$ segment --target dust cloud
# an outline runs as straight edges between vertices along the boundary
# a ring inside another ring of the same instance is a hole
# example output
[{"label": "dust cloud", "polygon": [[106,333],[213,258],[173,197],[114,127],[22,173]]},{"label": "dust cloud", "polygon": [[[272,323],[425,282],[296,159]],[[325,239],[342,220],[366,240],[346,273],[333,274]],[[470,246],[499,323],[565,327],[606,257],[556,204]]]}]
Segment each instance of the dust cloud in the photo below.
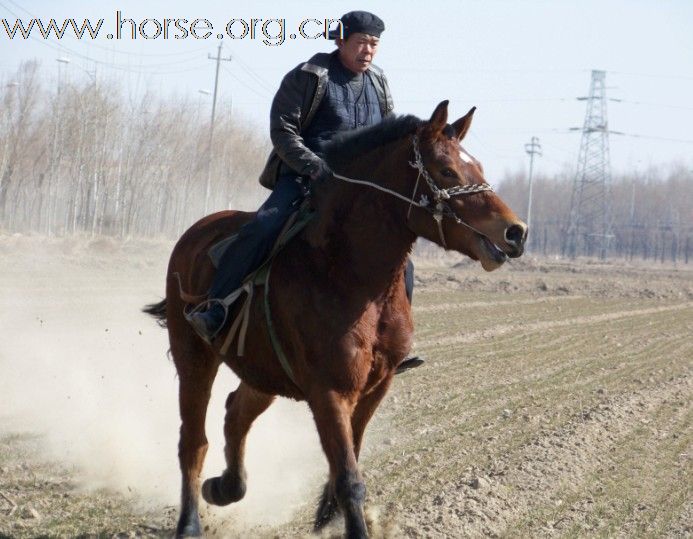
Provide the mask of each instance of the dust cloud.
[{"label": "dust cloud", "polygon": [[[166,241],[116,241],[108,239],[52,239],[0,235],[0,430],[6,433],[27,432],[41,435],[45,457],[75,467],[75,479],[82,489],[109,488],[132,496],[149,509],[179,504],[177,380],[172,362],[167,357],[167,333],[140,311],[143,304],[158,300],[163,293],[166,263],[172,244]],[[311,417],[305,404],[280,399],[256,422],[249,436],[247,453],[248,489],[246,499],[228,508],[210,508],[209,514],[239,526],[276,524],[288,519],[298,505],[315,496],[327,470]],[[237,378],[223,367],[216,381],[207,420],[207,434],[210,444],[203,476],[217,475],[223,468],[223,419],[226,394],[237,386]]]}]

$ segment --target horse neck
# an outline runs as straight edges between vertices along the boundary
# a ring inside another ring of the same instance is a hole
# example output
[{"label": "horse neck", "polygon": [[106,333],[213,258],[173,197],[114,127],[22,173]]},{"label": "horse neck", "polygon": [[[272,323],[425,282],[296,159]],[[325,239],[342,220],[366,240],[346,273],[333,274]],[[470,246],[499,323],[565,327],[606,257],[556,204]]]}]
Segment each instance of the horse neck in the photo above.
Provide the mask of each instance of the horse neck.
[{"label": "horse neck", "polygon": [[[337,205],[332,213],[339,218],[333,225],[331,236],[333,257],[332,274],[339,274],[341,282],[355,282],[369,300],[379,297],[388,292],[402,270],[416,237],[406,225],[406,203],[388,194],[377,191],[373,187],[349,184],[340,184],[333,194]],[[391,178],[403,179],[408,173],[409,146],[406,141],[399,141],[382,147],[357,160],[355,164],[344,168],[340,173],[350,178],[368,180],[408,196],[401,187],[392,184]]]}]

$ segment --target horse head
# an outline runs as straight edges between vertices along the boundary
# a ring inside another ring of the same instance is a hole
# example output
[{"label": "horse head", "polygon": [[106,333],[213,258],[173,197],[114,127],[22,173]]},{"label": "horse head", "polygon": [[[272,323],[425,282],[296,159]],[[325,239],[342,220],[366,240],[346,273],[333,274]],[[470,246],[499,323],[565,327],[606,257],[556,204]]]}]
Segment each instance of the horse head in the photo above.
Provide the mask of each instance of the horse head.
[{"label": "horse head", "polygon": [[448,101],[443,101],[437,106],[428,122],[423,122],[414,139],[414,161],[410,164],[419,170],[413,195],[419,207],[409,212],[408,227],[417,235],[478,260],[486,271],[493,271],[502,265],[508,257],[515,258],[523,253],[528,228],[490,187],[485,181],[483,167],[479,161],[466,152],[461,143],[470,127],[475,109],[448,125]]}]

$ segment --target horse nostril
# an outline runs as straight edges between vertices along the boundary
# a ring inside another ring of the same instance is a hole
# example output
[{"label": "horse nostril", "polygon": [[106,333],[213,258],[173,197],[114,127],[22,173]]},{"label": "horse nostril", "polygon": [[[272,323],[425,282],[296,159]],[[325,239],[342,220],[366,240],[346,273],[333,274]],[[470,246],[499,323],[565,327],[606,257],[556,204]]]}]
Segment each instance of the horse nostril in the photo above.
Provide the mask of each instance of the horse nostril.
[{"label": "horse nostril", "polygon": [[507,242],[518,247],[522,246],[525,240],[526,236],[526,227],[518,224],[514,224],[507,228],[505,232],[505,238]]}]

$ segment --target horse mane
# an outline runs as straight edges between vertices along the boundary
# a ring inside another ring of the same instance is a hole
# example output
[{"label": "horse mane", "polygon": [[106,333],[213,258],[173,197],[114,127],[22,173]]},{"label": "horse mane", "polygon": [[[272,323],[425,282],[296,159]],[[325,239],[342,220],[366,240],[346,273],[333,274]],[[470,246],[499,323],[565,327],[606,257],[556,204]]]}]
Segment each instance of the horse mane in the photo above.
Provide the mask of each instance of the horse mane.
[{"label": "horse mane", "polygon": [[[339,169],[357,161],[364,155],[414,133],[424,122],[415,116],[411,115],[395,116],[393,115],[374,125],[337,134],[323,145],[320,152],[330,167]],[[312,246],[326,249],[332,234],[341,230],[355,193],[364,192],[362,187],[355,191],[351,185],[334,180],[317,186],[313,191],[314,204],[318,211],[318,215],[308,227],[306,231],[307,239]]]},{"label": "horse mane", "polygon": [[322,152],[326,161],[331,166],[337,166],[350,162],[368,152],[395,141],[414,132],[424,121],[413,115],[404,115],[396,116],[392,115],[380,122],[371,126],[339,133],[322,146]]}]

